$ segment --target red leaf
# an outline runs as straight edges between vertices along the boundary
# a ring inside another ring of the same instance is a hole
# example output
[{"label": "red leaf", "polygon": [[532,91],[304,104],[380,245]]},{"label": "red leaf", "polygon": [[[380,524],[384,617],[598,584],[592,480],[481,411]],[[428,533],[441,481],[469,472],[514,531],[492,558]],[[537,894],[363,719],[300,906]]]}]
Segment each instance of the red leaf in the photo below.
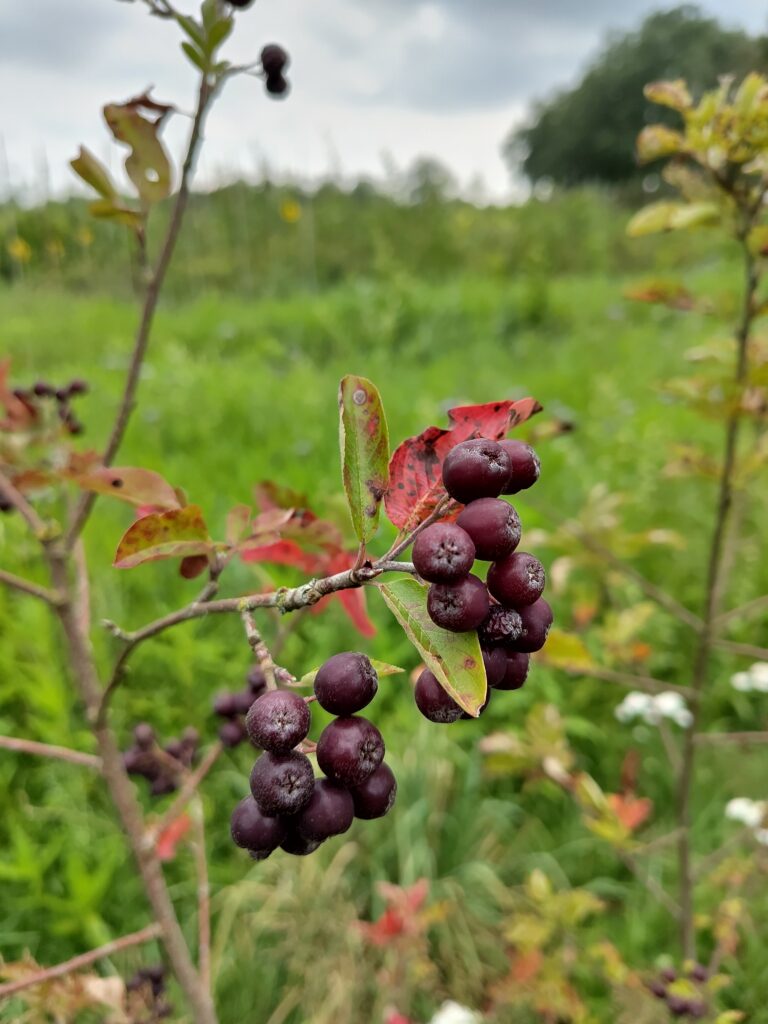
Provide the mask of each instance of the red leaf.
[{"label": "red leaf", "polygon": [[247,549],[241,553],[242,560],[246,562],[267,562],[297,567],[308,574],[314,574],[324,570],[327,558],[305,552],[294,541],[282,540],[277,542]]},{"label": "red leaf", "polygon": [[157,856],[160,861],[169,861],[175,858],[177,845],[190,830],[192,823],[188,814],[183,813],[170,824],[158,837],[155,848]]},{"label": "red leaf", "polygon": [[477,435],[499,440],[513,427],[526,420],[540,410],[541,406],[531,397],[514,402],[508,401],[453,408],[448,414],[452,426],[449,430],[430,426],[420,435],[407,439],[395,451],[390,462],[390,485],[385,497],[387,515],[391,522],[402,530],[409,530],[428,517],[445,494],[442,483],[441,466],[448,452],[461,442]]},{"label": "red leaf", "polygon": [[366,594],[363,588],[340,591],[338,597],[345,611],[355,627],[363,636],[370,637],[376,634],[376,627],[368,616]]},{"label": "red leaf", "polygon": [[627,794],[607,794],[609,804],[619,820],[629,831],[635,831],[648,819],[653,809],[653,803],[650,799],[636,797],[629,793]]},{"label": "red leaf", "polygon": [[206,571],[210,563],[207,555],[194,555],[183,558],[180,564],[180,575],[185,579],[191,580],[197,578]]}]

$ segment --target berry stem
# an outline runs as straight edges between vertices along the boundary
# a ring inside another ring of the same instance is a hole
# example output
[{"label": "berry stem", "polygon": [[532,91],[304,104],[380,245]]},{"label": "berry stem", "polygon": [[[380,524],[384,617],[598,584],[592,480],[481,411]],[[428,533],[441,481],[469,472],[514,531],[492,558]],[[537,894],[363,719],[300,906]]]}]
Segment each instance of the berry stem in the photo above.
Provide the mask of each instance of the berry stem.
[{"label": "berry stem", "polygon": [[180,790],[172,804],[162,816],[145,834],[146,845],[150,848],[154,848],[159,838],[176,820],[185,810],[190,801],[196,794],[201,784],[216,762],[224,749],[222,744],[217,741],[211,748],[196,769],[185,778]]},{"label": "berry stem", "polygon": [[199,793],[196,798],[196,807],[192,816],[194,832],[193,846],[197,878],[198,932],[198,967],[201,983],[207,993],[211,992],[211,933],[210,888],[205,836],[204,813]]},{"label": "berry stem", "polygon": [[277,690],[275,667],[271,654],[259,631],[256,626],[252,611],[245,608],[242,612],[242,618],[245,628],[247,640],[258,663],[264,672],[268,690]]}]

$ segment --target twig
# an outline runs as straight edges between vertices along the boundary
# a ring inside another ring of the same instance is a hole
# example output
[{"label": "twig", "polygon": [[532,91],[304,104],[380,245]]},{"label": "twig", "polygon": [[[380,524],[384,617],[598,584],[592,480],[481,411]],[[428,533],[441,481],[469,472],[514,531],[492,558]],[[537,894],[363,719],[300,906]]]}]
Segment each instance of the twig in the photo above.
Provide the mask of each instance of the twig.
[{"label": "twig", "polygon": [[651,874],[643,871],[635,861],[632,855],[625,852],[620,852],[620,858],[634,875],[654,898],[677,920],[681,920],[681,908]]},{"label": "twig", "polygon": [[151,848],[155,846],[159,837],[163,834],[184,811],[189,802],[197,792],[202,782],[216,762],[223,750],[221,743],[217,741],[210,749],[204,758],[195,770],[187,776],[172,804],[158,821],[145,833],[145,844]]},{"label": "twig", "polygon": [[676,744],[668,724],[664,718],[660,716],[658,724],[659,732],[671,767],[676,777],[679,773],[682,766],[681,752]]},{"label": "twig", "polygon": [[101,759],[97,756],[69,748],[41,743],[36,741],[16,737],[0,736],[0,748],[15,752],[27,754],[34,756],[64,761],[77,765],[101,770]]},{"label": "twig", "polygon": [[90,631],[91,623],[90,583],[88,575],[85,547],[80,536],[73,547],[73,556],[76,567],[76,575],[77,587],[74,596],[77,613],[82,630],[86,633]]},{"label": "twig", "polygon": [[655,852],[677,841],[681,830],[677,828],[672,831],[656,839],[651,840],[640,847],[635,848],[633,852],[634,856],[644,856]]},{"label": "twig", "polygon": [[440,500],[431,514],[404,537],[397,538],[382,560],[394,560],[413,543],[417,536],[431,525],[445,516],[454,499],[447,495]]},{"label": "twig", "polygon": [[702,860],[698,865],[693,877],[698,880],[704,877],[729,855],[732,851],[746,840],[750,839],[754,840],[755,829],[749,825],[740,829],[719,848]]},{"label": "twig", "polygon": [[278,689],[275,674],[275,666],[271,654],[260,633],[255,623],[252,611],[248,609],[243,609],[242,616],[248,642],[254,655],[266,678],[267,689],[272,690]]},{"label": "twig", "polygon": [[195,836],[193,844],[197,878],[198,930],[198,968],[202,984],[206,991],[210,992],[211,984],[211,931],[210,908],[210,889],[205,840],[205,830],[202,806],[198,805],[193,816]]},{"label": "twig", "polygon": [[0,570],[0,583],[35,597],[53,606],[59,604],[61,600],[61,596],[49,589],[26,579],[1,569]]},{"label": "twig", "polygon": [[768,595],[763,595],[741,606],[732,609],[717,616],[714,622],[715,627],[720,628],[735,619],[747,617],[764,610],[768,610]]},{"label": "twig", "polygon": [[697,745],[709,745],[732,744],[747,745],[768,743],[768,732],[752,731],[744,732],[716,733],[701,732],[696,734],[694,740]]},{"label": "twig", "polygon": [[98,961],[112,956],[134,946],[144,944],[159,938],[163,932],[159,923],[153,923],[142,930],[112,941],[98,948],[77,956],[67,961],[40,971],[26,978],[0,985],[0,999],[5,999],[29,988],[49,982],[73,973]]},{"label": "twig", "polygon": [[[570,666],[557,663],[555,667],[571,675],[589,677],[615,683],[625,687],[651,693],[671,691],[678,693],[684,696],[691,696],[693,692],[689,687],[669,683],[651,677],[638,675],[596,666],[584,667],[576,665]],[[541,660],[546,664],[546,657]]]},{"label": "twig", "polygon": [[50,530],[24,496],[15,486],[8,476],[0,469],[0,495],[8,502],[15,507],[25,521],[36,538],[45,543],[50,540]]},{"label": "twig", "polygon": [[715,647],[733,654],[749,657],[764,661],[768,661],[768,648],[764,648],[749,644],[728,641],[726,640],[714,639],[712,643]]}]

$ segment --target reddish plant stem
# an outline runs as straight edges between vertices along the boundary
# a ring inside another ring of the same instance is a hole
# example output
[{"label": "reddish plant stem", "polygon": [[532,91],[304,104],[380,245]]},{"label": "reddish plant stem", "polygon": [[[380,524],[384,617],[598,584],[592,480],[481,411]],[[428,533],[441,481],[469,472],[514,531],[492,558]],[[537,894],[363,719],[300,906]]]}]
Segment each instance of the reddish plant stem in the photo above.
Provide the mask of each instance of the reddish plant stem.
[{"label": "reddish plant stem", "polygon": [[147,943],[159,938],[162,932],[161,926],[156,922],[141,930],[113,941],[52,967],[44,969],[24,979],[0,985],[0,999],[6,999],[29,988],[61,978],[87,967],[98,961],[112,956],[135,946]]},{"label": "reddish plant stem", "polygon": [[276,678],[275,667],[272,656],[257,627],[251,610],[246,609],[241,613],[248,643],[259,665],[264,673],[268,690],[274,690],[278,689]]},{"label": "reddish plant stem", "polygon": [[69,748],[37,742],[32,740],[14,737],[0,736],[0,748],[37,757],[59,760],[101,771],[101,760],[97,756]]}]

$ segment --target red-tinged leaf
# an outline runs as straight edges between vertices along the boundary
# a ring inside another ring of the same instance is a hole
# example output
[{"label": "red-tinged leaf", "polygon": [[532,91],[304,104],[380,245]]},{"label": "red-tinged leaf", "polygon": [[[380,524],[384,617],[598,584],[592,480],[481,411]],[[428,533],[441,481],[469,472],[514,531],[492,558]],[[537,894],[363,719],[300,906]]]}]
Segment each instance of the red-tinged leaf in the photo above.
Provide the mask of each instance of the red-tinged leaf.
[{"label": "red-tinged leaf", "polygon": [[230,545],[235,545],[247,536],[250,530],[251,510],[250,506],[244,504],[240,504],[231,509],[227,515],[225,531],[225,539]]},{"label": "red-tinged leaf", "polygon": [[187,813],[183,813],[178,818],[174,819],[166,829],[160,833],[156,843],[155,850],[159,860],[165,862],[173,860],[176,854],[176,850],[179,843],[189,832],[192,825],[192,821]]},{"label": "red-tinged leaf", "polygon": [[207,555],[192,555],[182,559],[180,566],[180,575],[185,579],[191,580],[196,578],[203,574],[208,568],[210,563]]},{"label": "red-tinged leaf", "polygon": [[625,794],[607,794],[609,804],[619,820],[629,831],[635,831],[647,821],[653,810],[653,802],[647,798],[636,797],[630,793]]},{"label": "red-tinged leaf", "polygon": [[542,409],[532,397],[513,402],[507,401],[455,408],[449,411],[450,430],[432,426],[419,435],[406,440],[396,449],[390,461],[390,482],[385,498],[386,515],[394,525],[405,531],[410,530],[429,516],[446,494],[442,484],[442,464],[449,451],[458,444],[475,436],[487,437],[496,440],[501,439],[513,427],[523,422]]},{"label": "red-tinged leaf", "polygon": [[544,955],[541,950],[535,949],[514,956],[511,967],[510,974],[510,979],[519,985],[524,985],[532,981],[539,973],[543,965],[544,959]]},{"label": "red-tinged leaf", "polygon": [[340,444],[343,481],[353,527],[360,543],[366,543],[376,534],[381,502],[388,485],[389,440],[386,420],[380,395],[373,383],[366,378],[348,374],[341,380],[339,392],[340,424]]},{"label": "red-tinged leaf", "polygon": [[426,664],[449,695],[470,715],[476,718],[486,699],[487,681],[478,639],[476,632],[454,633],[442,629],[433,623],[427,611],[427,588],[410,578],[377,585],[385,601]]},{"label": "red-tinged leaf", "polygon": [[214,549],[200,508],[194,504],[183,508],[161,513],[154,513],[135,521],[124,535],[117,549],[114,566],[121,569],[132,568],[144,562],[172,558],[184,558],[195,555],[206,555]]},{"label": "red-tinged leaf", "polygon": [[248,548],[241,553],[242,560],[246,562],[266,562],[291,566],[298,568],[303,572],[313,575],[324,570],[326,562],[325,557],[320,558],[316,555],[303,551],[294,541],[282,540],[274,543]]},{"label": "red-tinged leaf", "polygon": [[[319,614],[326,610],[331,601],[338,600],[355,627],[363,636],[370,637],[376,635],[376,627],[367,615],[367,596],[364,586],[336,592],[322,599],[311,608],[311,614]],[[356,558],[356,553],[342,551],[327,560],[323,568],[323,574],[328,575],[346,571],[352,567]]]},{"label": "red-tinged leaf", "polygon": [[6,359],[0,363],[0,402],[5,408],[6,416],[0,423],[0,427],[4,430],[20,430],[25,428],[37,419],[37,413],[32,406],[15,395],[8,381],[11,365],[11,359]]},{"label": "red-tinged leaf", "polygon": [[66,470],[61,474],[70,479],[83,489],[103,495],[108,495],[138,506],[150,506],[163,509],[180,509],[180,503],[174,489],[164,478],[154,471],[137,468],[124,467],[120,468],[102,467],[79,474],[73,474]]},{"label": "red-tinged leaf", "polygon": [[303,509],[308,508],[308,500],[306,496],[292,489],[283,486],[273,481],[261,481],[254,486],[254,497],[257,505],[263,512],[272,509],[284,509],[288,508]]}]

